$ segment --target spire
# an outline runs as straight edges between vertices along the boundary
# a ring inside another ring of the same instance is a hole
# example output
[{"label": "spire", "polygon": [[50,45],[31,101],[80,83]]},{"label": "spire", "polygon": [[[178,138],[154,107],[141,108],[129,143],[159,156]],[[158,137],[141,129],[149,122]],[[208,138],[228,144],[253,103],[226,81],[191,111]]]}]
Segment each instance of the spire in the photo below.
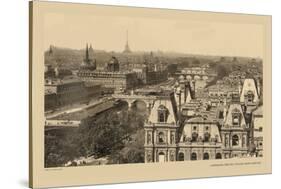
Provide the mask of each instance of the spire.
[{"label": "spire", "polygon": [[128,36],[128,29],[126,32],[126,45],[129,46],[128,43],[129,45]]},{"label": "spire", "polygon": [[128,29],[126,32],[126,43],[125,48],[123,52],[126,53],[130,53],[131,51],[129,47],[128,33]]},{"label": "spire", "polygon": [[85,60],[89,60],[89,55],[88,42],[86,45],[86,55]]}]

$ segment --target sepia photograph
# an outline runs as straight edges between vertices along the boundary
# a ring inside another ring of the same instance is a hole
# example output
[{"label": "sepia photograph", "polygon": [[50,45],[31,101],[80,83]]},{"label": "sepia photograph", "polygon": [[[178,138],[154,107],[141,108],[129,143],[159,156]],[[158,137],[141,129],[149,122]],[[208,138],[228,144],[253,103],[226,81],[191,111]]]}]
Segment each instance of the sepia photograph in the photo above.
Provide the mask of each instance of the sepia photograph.
[{"label": "sepia photograph", "polygon": [[271,100],[271,16],[182,10],[68,3],[35,1],[30,3],[30,79],[30,127],[29,135],[30,187],[50,187],[139,182],[245,175],[270,174],[272,170]]},{"label": "sepia photograph", "polygon": [[44,168],[83,166],[94,166],[116,164],[159,163],[185,161],[218,160],[236,158],[263,158],[264,144],[263,82],[264,48],[264,27],[260,24],[255,24],[189,19],[175,19],[140,16],[115,16],[86,13],[80,14],[50,12],[44,16],[44,121]]}]

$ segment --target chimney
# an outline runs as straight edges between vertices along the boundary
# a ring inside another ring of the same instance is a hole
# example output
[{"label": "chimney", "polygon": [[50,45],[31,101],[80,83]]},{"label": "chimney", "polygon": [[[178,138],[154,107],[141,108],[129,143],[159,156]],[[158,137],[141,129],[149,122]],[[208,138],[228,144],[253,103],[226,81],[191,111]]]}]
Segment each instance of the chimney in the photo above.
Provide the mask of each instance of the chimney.
[{"label": "chimney", "polygon": [[238,88],[239,96],[241,95],[242,86],[240,85],[242,85],[240,81],[239,84]]},{"label": "chimney", "polygon": [[226,119],[227,109],[225,105],[223,113],[223,121],[227,120]]}]

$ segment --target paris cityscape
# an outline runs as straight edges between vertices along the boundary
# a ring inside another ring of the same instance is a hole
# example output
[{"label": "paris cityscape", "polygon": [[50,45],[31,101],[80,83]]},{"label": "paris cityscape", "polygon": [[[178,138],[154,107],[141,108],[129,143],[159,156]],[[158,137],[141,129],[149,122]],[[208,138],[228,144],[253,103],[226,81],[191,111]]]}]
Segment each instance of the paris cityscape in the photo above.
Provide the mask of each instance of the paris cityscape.
[{"label": "paris cityscape", "polygon": [[251,157],[255,158],[263,156],[263,63],[261,58],[257,58],[241,56],[216,56],[170,52],[158,50],[152,51],[134,51],[130,47],[128,31],[125,31],[124,51],[118,52],[95,49],[94,43],[88,42],[83,49],[74,49],[52,45],[44,52],[45,70],[45,167],[59,167],[97,165],[139,163],[156,163],[180,161],[213,160]]}]

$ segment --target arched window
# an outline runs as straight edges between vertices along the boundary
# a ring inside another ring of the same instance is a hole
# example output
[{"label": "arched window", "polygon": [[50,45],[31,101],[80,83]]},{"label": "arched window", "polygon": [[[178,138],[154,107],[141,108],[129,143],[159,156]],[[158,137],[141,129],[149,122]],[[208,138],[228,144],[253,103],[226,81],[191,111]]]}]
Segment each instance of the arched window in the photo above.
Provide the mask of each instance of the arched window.
[{"label": "arched window", "polygon": [[204,142],[209,142],[210,138],[210,133],[209,132],[205,132],[204,135]]},{"label": "arched window", "polygon": [[237,115],[233,115],[233,124],[234,126],[238,126],[239,124],[239,117],[241,116]]},{"label": "arched window", "polygon": [[198,133],[197,132],[193,132],[192,135],[192,142],[196,142],[198,139]]},{"label": "arched window", "polygon": [[163,132],[159,132],[158,137],[159,144],[160,143],[164,143],[165,141],[164,133]]},{"label": "arched window", "polygon": [[197,155],[194,151],[191,155],[191,160],[197,160]]},{"label": "arched window", "polygon": [[221,153],[217,153],[216,155],[216,159],[222,159],[222,157]]},{"label": "arched window", "polygon": [[159,122],[165,122],[165,117],[164,112],[159,112],[159,117],[158,118]]},{"label": "arched window", "polygon": [[233,135],[232,138],[232,146],[238,146],[239,144],[239,139],[238,135]]},{"label": "arched window", "polygon": [[208,153],[204,153],[203,156],[203,160],[208,160],[209,158],[209,154]]},{"label": "arched window", "polygon": [[185,153],[181,152],[179,154],[179,161],[184,161],[184,154]]},{"label": "arched window", "polygon": [[158,109],[158,122],[163,123],[167,121],[168,115],[168,110],[165,106],[161,105],[160,105]]}]

